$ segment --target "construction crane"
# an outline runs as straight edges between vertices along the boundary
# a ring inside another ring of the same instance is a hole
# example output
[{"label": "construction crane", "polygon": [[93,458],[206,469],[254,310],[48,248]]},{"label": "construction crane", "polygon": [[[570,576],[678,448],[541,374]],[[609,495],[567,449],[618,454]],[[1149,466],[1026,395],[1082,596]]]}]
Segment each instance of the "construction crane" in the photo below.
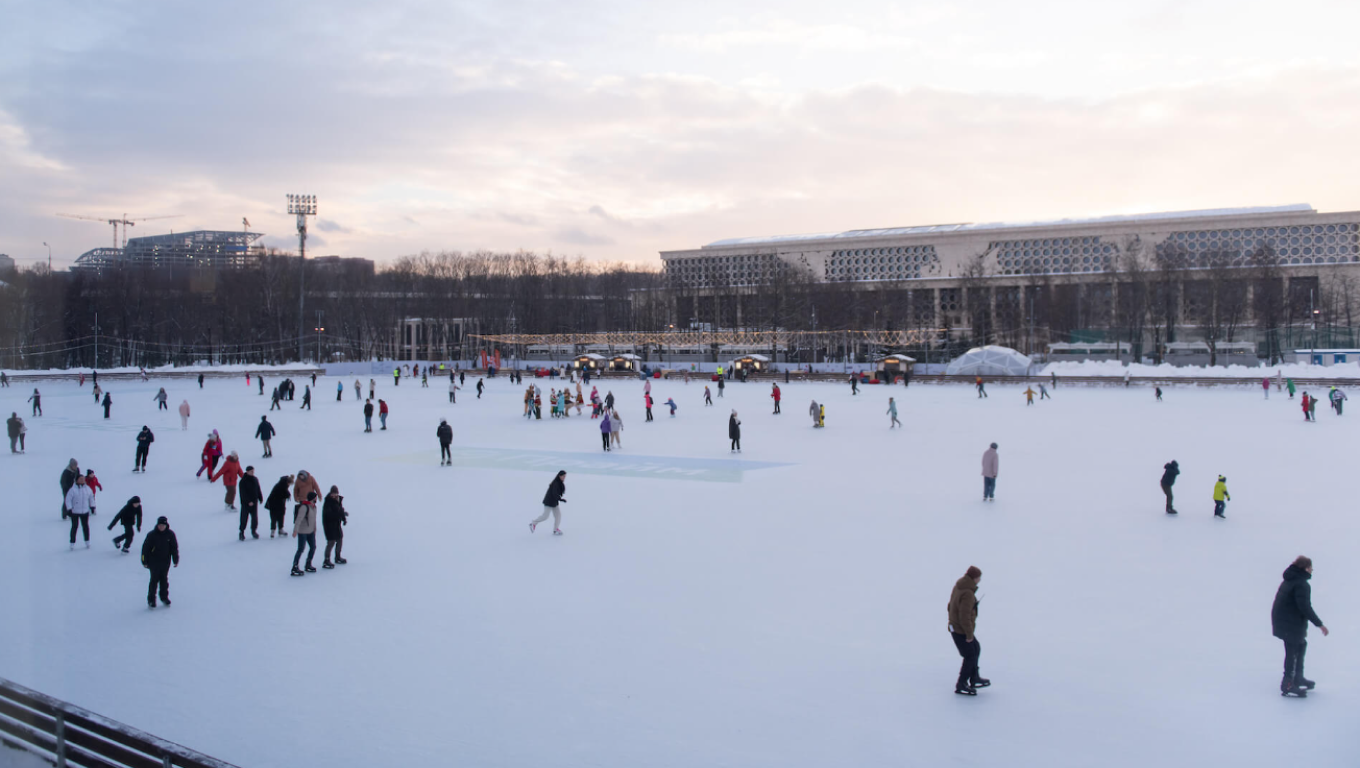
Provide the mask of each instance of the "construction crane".
[{"label": "construction crane", "polygon": [[121,218],[107,218],[59,213],[55,215],[67,218],[108,223],[113,226],[113,248],[119,248],[118,233],[118,228],[120,224],[124,227],[123,234],[123,247],[126,247],[127,235],[127,227],[134,226],[136,222],[142,222],[161,219],[176,218],[182,217],[178,215],[172,215],[148,217],[129,219],[125,212]]}]

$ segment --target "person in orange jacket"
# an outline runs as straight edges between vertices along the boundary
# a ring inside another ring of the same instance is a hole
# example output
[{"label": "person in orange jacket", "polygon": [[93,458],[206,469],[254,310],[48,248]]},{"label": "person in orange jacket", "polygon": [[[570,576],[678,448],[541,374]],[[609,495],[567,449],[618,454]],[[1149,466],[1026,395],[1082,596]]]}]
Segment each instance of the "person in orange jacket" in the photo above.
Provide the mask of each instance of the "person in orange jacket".
[{"label": "person in orange jacket", "polygon": [[234,500],[235,502],[238,481],[244,474],[237,454],[234,450],[228,456],[220,469],[210,477],[210,482],[214,482],[221,477],[226,489],[225,502],[230,509],[235,509]]}]

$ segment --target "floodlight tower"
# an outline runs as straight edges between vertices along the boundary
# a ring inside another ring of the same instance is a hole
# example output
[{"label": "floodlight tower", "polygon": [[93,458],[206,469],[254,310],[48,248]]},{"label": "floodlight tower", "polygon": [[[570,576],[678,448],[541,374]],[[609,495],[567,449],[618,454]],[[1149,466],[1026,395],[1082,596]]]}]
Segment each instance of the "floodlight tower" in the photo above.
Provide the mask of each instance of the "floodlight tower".
[{"label": "floodlight tower", "polygon": [[298,334],[299,350],[299,363],[304,359],[305,349],[304,321],[305,315],[305,244],[307,236],[307,216],[315,216],[317,212],[315,195],[287,194],[288,214],[296,214],[297,228],[299,239],[299,328]]}]

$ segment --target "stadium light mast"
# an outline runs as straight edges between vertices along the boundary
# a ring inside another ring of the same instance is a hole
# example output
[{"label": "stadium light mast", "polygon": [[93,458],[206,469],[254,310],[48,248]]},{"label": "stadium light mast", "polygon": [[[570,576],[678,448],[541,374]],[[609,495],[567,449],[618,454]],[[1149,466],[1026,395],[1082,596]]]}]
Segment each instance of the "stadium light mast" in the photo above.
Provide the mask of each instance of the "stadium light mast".
[{"label": "stadium light mast", "polygon": [[299,363],[305,359],[305,336],[304,332],[305,314],[305,244],[307,236],[307,216],[315,216],[317,212],[315,195],[287,194],[288,213],[296,215],[299,244],[299,322],[298,338],[299,346]]}]

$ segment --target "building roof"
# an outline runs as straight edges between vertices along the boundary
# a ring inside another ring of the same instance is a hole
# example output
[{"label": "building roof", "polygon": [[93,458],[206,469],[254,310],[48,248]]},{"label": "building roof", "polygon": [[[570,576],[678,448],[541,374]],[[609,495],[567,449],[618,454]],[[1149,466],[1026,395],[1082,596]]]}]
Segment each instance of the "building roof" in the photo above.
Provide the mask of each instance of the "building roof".
[{"label": "building roof", "polygon": [[1149,221],[1289,214],[1316,213],[1314,208],[1306,203],[1278,206],[1209,209],[1108,216],[1077,219],[1070,218],[1045,221],[1023,222],[964,223],[853,230],[836,233],[822,233],[760,237],[743,237],[725,239],[706,244],[703,249],[750,245],[773,244],[787,242],[822,241],[893,236],[1013,229],[1074,225],[1125,223]]}]

